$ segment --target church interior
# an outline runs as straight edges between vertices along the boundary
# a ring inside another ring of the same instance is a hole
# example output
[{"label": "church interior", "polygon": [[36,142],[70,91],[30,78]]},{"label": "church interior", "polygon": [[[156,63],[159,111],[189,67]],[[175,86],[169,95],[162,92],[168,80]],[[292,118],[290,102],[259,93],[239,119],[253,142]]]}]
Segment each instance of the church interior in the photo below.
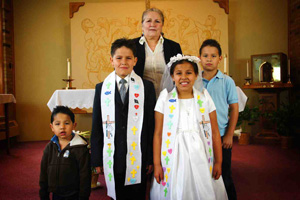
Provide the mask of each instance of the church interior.
[{"label": "church interior", "polygon": [[[240,124],[236,129],[232,154],[232,174],[236,187],[238,199],[300,199],[297,188],[299,184],[300,154],[300,128],[299,124],[300,102],[300,57],[300,0],[176,0],[172,1],[162,0],[84,0],[53,0],[49,1],[29,0],[1,0],[0,24],[2,28],[0,54],[0,95],[11,100],[1,102],[0,111],[0,199],[38,199],[40,161],[44,148],[54,134],[49,127],[50,119],[50,100],[57,101],[59,90],[68,91],[80,91],[82,101],[90,100],[89,93],[80,90],[93,90],[96,83],[103,81],[103,76],[112,71],[109,60],[109,47],[112,40],[124,35],[133,38],[141,35],[141,13],[147,8],[155,6],[163,10],[166,17],[166,23],[163,29],[166,37],[180,43],[184,53],[198,55],[199,44],[193,49],[196,39],[201,42],[205,39],[212,38],[219,40],[224,50],[223,58],[220,70],[227,73],[248,98],[243,115],[240,112]],[[91,131],[92,123],[92,114],[91,107],[86,108],[74,108],[77,124],[76,131]],[[106,66],[93,66],[88,53],[95,47],[90,47],[91,36],[88,31],[91,23],[98,27],[98,36],[99,58],[98,62]],[[100,175],[99,180],[101,187],[92,190],[91,199],[107,199],[104,178]],[[183,18],[190,23],[179,35],[180,25],[173,25],[170,19],[178,20]],[[193,8],[194,3],[206,10],[202,13]],[[94,13],[97,17],[84,16],[85,12]],[[115,24],[104,21],[115,17]],[[185,11],[180,11],[180,4],[186,5]],[[210,7],[214,12],[200,6],[204,4]],[[95,4],[105,10],[97,11]],[[94,7],[94,11],[88,11],[89,6]],[[197,29],[192,29],[192,24],[197,24]],[[130,14],[124,16],[121,12]],[[181,36],[190,30],[189,34]],[[133,9],[139,10],[134,14]],[[116,31],[112,32],[113,27]]]}]

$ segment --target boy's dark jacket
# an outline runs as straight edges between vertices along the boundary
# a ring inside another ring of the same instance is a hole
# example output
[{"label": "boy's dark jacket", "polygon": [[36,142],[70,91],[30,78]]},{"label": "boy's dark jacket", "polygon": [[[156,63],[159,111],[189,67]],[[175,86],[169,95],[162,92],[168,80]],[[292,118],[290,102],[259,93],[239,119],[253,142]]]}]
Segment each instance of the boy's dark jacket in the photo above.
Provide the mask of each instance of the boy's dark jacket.
[{"label": "boy's dark jacket", "polygon": [[[124,174],[126,170],[127,139],[127,129],[128,111],[129,89],[127,91],[124,104],[122,102],[119,91],[116,83],[115,90],[115,139],[114,168],[114,174]],[[145,99],[144,106],[144,116],[141,137],[142,165],[142,175],[144,175],[146,170],[146,165],[153,165],[153,155],[152,148],[153,144],[154,122],[154,108],[156,100],[155,95],[155,91],[152,82],[143,79]],[[93,109],[93,121],[92,125],[91,146],[91,162],[93,167],[103,166],[103,141],[102,116],[100,103],[101,97],[102,82],[96,85],[95,94]]]},{"label": "boy's dark jacket", "polygon": [[44,151],[43,157],[41,163],[40,182],[40,199],[49,199],[49,193],[52,192],[60,196],[70,196],[79,193],[79,199],[89,199],[90,194],[91,190],[91,173],[90,158],[90,154],[88,149],[86,140],[77,134],[75,134],[70,143],[60,152],[59,152],[57,144],[52,141],[48,143]]}]

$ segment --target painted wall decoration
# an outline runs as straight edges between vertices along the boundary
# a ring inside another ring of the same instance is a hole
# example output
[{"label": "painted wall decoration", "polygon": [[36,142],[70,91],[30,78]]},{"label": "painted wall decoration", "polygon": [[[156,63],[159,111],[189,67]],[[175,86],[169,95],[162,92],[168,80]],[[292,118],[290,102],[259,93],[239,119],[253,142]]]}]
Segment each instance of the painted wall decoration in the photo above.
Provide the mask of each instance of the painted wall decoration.
[{"label": "painted wall decoration", "polygon": [[[123,37],[133,38],[141,36],[141,19],[142,13],[145,9],[145,2],[107,2],[105,3],[87,3],[81,7],[71,20],[71,39],[72,75],[75,80],[72,84],[77,88],[94,88],[96,84],[102,81],[113,69],[110,63],[110,47],[113,40]],[[228,54],[228,17],[218,4],[210,0],[195,0],[188,3],[184,1],[151,1],[151,7],[156,7],[162,10],[165,16],[165,23],[163,29],[166,38],[176,41],[180,44],[184,54],[194,55],[198,56],[201,43],[208,38],[212,38],[217,40],[221,43],[223,54]],[[223,68],[223,62],[219,67]]]}]

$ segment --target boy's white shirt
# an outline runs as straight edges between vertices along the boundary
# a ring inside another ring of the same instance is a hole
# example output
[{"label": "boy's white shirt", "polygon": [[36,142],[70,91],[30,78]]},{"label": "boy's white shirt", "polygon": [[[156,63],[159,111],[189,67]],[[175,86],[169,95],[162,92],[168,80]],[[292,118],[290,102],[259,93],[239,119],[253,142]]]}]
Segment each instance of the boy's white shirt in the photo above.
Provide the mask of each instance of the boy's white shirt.
[{"label": "boy's white shirt", "polygon": [[[126,167],[127,165],[126,173],[126,177],[124,181],[124,185],[129,185],[141,183],[142,155],[140,146],[141,142],[141,132],[143,123],[144,107],[144,87],[142,79],[132,71],[128,79],[129,95],[128,110],[127,133],[127,146]],[[107,186],[108,195],[114,199],[116,199],[113,167],[114,163],[114,155],[115,147],[114,143],[115,131],[115,93],[116,75],[114,70],[104,81],[102,86],[100,103],[101,101],[103,130],[104,137],[103,156],[103,165],[105,178]]]}]

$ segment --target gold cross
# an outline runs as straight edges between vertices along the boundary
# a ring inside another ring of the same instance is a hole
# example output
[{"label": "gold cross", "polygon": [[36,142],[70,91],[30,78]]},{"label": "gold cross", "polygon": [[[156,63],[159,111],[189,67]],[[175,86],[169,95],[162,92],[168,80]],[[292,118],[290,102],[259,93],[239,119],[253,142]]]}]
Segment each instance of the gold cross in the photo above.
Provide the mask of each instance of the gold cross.
[{"label": "gold cross", "polygon": [[134,125],[133,128],[130,129],[132,130],[134,135],[136,134],[134,133],[138,130]]},{"label": "gold cross", "polygon": [[168,139],[165,143],[167,144],[167,148],[169,148],[170,140]]},{"label": "gold cross", "polygon": [[134,151],[137,144],[134,142],[130,145],[134,148],[133,149]]},{"label": "gold cross", "polygon": [[170,109],[170,113],[173,113],[173,111],[175,108],[173,105],[169,107]]},{"label": "gold cross", "polygon": [[135,174],[138,172],[134,170],[136,169],[134,169],[129,173],[131,173],[133,178],[135,178]]},{"label": "gold cross", "polygon": [[134,162],[135,160],[136,162],[136,158],[134,156],[130,158],[131,163],[133,166]]}]

